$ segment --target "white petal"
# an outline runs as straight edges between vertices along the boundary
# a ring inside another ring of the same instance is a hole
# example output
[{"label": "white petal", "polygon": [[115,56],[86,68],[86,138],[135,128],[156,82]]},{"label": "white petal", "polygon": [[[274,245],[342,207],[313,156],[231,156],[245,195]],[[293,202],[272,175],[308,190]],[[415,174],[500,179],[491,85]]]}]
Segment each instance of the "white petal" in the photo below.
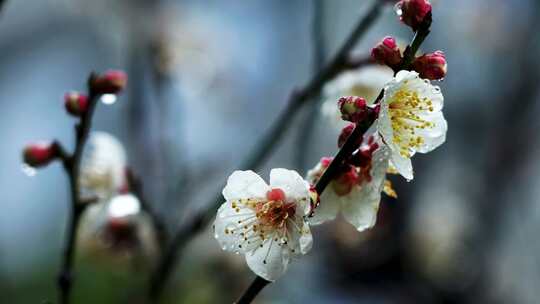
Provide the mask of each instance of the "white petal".
[{"label": "white petal", "polygon": [[336,216],[340,209],[341,199],[335,192],[332,188],[331,183],[323,192],[320,198],[320,203],[318,207],[314,211],[313,217],[310,217],[309,220],[310,224],[317,225],[321,224],[327,221],[333,220]]},{"label": "white petal", "polygon": [[[426,153],[431,151],[438,147],[445,142],[446,138],[447,129],[448,129],[447,123],[441,111],[433,114],[427,119],[435,125],[433,128],[419,129],[417,130],[417,134],[423,137],[424,142],[421,146],[417,148],[417,151],[421,153]],[[421,118],[426,119],[425,116]]]},{"label": "white petal", "polygon": [[375,125],[379,133],[383,139],[386,144],[390,146],[394,145],[393,140],[394,133],[392,127],[388,106],[386,99],[382,99],[381,104],[379,116],[373,125]]},{"label": "white petal", "polygon": [[414,177],[413,172],[412,163],[410,158],[403,157],[399,152],[399,150],[392,150],[391,155],[391,159],[392,165],[396,168],[399,173],[400,174],[409,181],[413,179]]},{"label": "white petal", "polygon": [[279,245],[279,240],[275,242],[274,238],[268,238],[263,244],[263,246],[246,253],[246,261],[250,269],[257,275],[269,281],[274,281],[286,272],[290,259],[288,246]]},{"label": "white petal", "polygon": [[356,187],[351,193],[347,195],[347,200],[342,207],[343,208],[342,213],[345,219],[354,226],[355,226],[358,231],[362,231],[369,228],[373,227],[376,222],[377,215],[380,199],[380,193],[374,197],[370,197],[371,191],[365,187]]},{"label": "white petal", "polygon": [[[255,211],[250,208],[238,206],[238,210],[234,209],[231,202],[224,202],[218,210],[214,225],[214,236],[223,250],[234,252],[245,252],[253,249],[260,245],[261,241],[257,234],[252,233],[251,228],[256,218]],[[249,237],[250,242],[245,241],[244,237]],[[248,229],[243,228],[248,224]]]},{"label": "white petal", "polygon": [[307,253],[311,249],[313,240],[309,225],[302,216],[296,216],[292,219],[289,219],[287,223],[288,243],[289,248],[291,251],[292,256],[296,256]]},{"label": "white petal", "polygon": [[385,149],[387,149],[384,147],[376,151],[373,158],[373,167],[371,171],[372,180],[368,183],[355,187],[349,195],[346,195],[342,201],[342,212],[346,220],[357,228],[359,232],[374,226],[376,222],[378,209],[380,202],[382,189],[386,175],[386,171],[389,163]]},{"label": "white petal", "polygon": [[310,211],[309,183],[302,178],[297,172],[293,170],[289,170],[281,168],[271,169],[270,176],[270,188],[278,188],[283,190],[287,198],[291,198],[297,201],[301,210],[303,210],[304,215],[308,214]]},{"label": "white petal", "polygon": [[235,171],[230,175],[228,179],[227,184],[223,190],[223,195],[227,201],[246,198],[265,198],[267,191],[270,189],[263,179],[253,171],[249,170],[250,171]]}]

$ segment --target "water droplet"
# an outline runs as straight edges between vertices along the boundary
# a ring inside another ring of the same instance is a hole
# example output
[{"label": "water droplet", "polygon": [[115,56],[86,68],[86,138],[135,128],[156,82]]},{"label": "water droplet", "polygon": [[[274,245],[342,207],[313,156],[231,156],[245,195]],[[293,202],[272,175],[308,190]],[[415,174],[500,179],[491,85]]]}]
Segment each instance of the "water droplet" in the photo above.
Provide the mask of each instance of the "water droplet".
[{"label": "water droplet", "polygon": [[402,8],[401,3],[399,3],[395,5],[394,8],[395,13],[400,17],[402,16],[403,12]]},{"label": "water droplet", "polygon": [[36,175],[37,173],[37,169],[25,163],[23,163],[21,167],[22,172],[26,175],[30,177],[32,177]]},{"label": "water droplet", "polygon": [[101,99],[100,99],[102,103],[106,105],[110,105],[114,104],[117,100],[117,96],[114,94],[105,94],[103,95],[102,95]]}]

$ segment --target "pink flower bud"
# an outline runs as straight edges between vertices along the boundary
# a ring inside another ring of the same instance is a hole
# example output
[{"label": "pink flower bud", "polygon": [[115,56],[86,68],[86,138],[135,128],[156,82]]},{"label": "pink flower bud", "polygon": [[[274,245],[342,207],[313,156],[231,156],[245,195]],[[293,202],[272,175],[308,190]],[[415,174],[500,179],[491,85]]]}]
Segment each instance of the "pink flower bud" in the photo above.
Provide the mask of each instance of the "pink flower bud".
[{"label": "pink flower bud", "polygon": [[320,162],[323,167],[323,168],[327,168],[331,163],[333,161],[333,157],[322,157],[320,161]]},{"label": "pink flower bud", "polygon": [[351,122],[358,123],[362,121],[367,117],[368,113],[367,101],[363,98],[354,96],[349,96],[347,97],[341,97],[338,102],[338,106],[342,115],[342,119]]},{"label": "pink flower bud", "polygon": [[428,0],[400,0],[396,5],[396,10],[402,22],[409,26],[415,31],[420,27],[426,17],[432,10],[432,6]]},{"label": "pink flower bud", "polygon": [[340,148],[344,145],[348,138],[352,133],[354,131],[355,125],[354,123],[351,123],[349,124],[343,128],[338,138],[338,147]]},{"label": "pink flower bud", "polygon": [[58,156],[58,150],[56,144],[48,142],[40,142],[27,145],[23,151],[23,161],[28,165],[34,167],[40,167],[45,166],[48,164]]},{"label": "pink flower bud", "polygon": [[399,48],[394,38],[389,36],[387,36],[374,47],[371,52],[371,56],[373,60],[380,64],[387,65],[390,67],[394,67],[400,63],[402,59],[402,56]]},{"label": "pink flower bud", "polygon": [[90,86],[93,91],[98,94],[117,94],[121,92],[125,88],[127,84],[127,75],[123,71],[115,70],[110,70],[101,75],[96,76],[90,80]]},{"label": "pink flower bud", "polygon": [[69,92],[65,94],[64,101],[65,108],[67,112],[74,116],[82,116],[87,111],[88,107],[88,99],[86,95],[76,92]]},{"label": "pink flower bud", "polygon": [[445,77],[447,72],[447,64],[446,60],[445,55],[442,51],[436,51],[436,52],[423,55],[415,59],[413,66],[414,70],[418,72],[421,78],[432,80],[439,80]]}]

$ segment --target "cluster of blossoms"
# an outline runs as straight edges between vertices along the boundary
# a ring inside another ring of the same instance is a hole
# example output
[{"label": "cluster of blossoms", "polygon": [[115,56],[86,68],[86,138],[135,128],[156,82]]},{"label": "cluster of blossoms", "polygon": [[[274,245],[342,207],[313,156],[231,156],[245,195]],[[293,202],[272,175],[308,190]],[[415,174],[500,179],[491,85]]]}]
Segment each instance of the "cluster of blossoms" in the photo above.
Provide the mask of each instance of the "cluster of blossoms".
[{"label": "cluster of blossoms", "polygon": [[[375,225],[382,192],[392,197],[398,197],[386,178],[387,174],[399,174],[408,180],[414,179],[411,159],[417,152],[426,153],[435,149],[445,141],[447,125],[442,113],[443,97],[439,87],[432,85],[429,81],[444,79],[447,69],[444,53],[440,51],[406,59],[409,47],[402,53],[394,38],[386,37],[371,50],[373,61],[384,66],[369,68],[376,76],[364,75],[359,72],[349,72],[339,76],[323,90],[327,100],[323,105],[323,110],[335,122],[338,116],[344,125],[338,140],[338,147],[343,149],[345,145],[354,145],[352,153],[338,160],[325,156],[308,174],[305,181],[297,172],[284,169],[273,169],[270,174],[270,185],[266,184],[258,175],[251,171],[236,171],[230,177],[223,191],[226,202],[219,208],[214,225],[215,237],[224,250],[245,254],[248,266],[259,276],[269,281],[274,281],[285,272],[291,259],[304,254],[311,248],[312,238],[309,227],[334,219],[339,213],[360,232]],[[431,4],[426,0],[400,0],[395,8],[402,22],[416,32],[431,24]],[[331,180],[322,190],[316,186],[326,173],[332,171]],[[358,127],[365,132],[358,138],[349,138]]]},{"label": "cluster of blossoms", "polygon": [[[141,208],[138,198],[129,193],[127,174],[127,159],[126,152],[120,141],[110,134],[103,132],[93,132],[88,135],[88,139],[81,152],[79,164],[75,164],[76,160],[74,155],[68,155],[57,141],[50,142],[44,141],[33,143],[26,146],[23,151],[23,160],[26,165],[35,168],[45,166],[56,160],[62,161],[67,170],[73,170],[74,166],[78,166],[76,179],[78,192],[78,201],[85,210],[89,202],[95,203],[85,213],[85,219],[82,224],[81,237],[83,244],[90,244],[89,240],[97,240],[107,248],[122,249],[130,249],[139,248],[141,244],[151,243],[151,238],[146,237],[144,243],[142,236],[152,234],[146,231],[149,225],[142,225],[145,216]],[[79,119],[80,123],[77,127],[77,131],[81,133],[82,124],[91,117],[87,114],[100,98],[107,104],[106,98],[114,98],[123,91],[127,83],[127,75],[121,71],[111,70],[99,75],[92,74],[88,82],[89,95],[74,91],[66,93],[64,97],[64,106],[67,113]]]}]

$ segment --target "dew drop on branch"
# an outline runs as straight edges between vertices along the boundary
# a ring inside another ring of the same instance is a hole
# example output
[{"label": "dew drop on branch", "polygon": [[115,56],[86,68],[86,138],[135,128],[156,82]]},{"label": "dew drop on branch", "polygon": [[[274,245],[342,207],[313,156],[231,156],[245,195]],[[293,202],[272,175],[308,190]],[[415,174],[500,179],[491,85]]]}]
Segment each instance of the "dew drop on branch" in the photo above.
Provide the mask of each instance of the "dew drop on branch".
[{"label": "dew drop on branch", "polygon": [[25,163],[24,162],[21,166],[21,170],[26,176],[31,177],[35,176],[37,173],[37,169]]},{"label": "dew drop on branch", "polygon": [[110,105],[114,104],[117,100],[117,96],[114,94],[103,94],[100,99],[102,103],[106,105]]}]

